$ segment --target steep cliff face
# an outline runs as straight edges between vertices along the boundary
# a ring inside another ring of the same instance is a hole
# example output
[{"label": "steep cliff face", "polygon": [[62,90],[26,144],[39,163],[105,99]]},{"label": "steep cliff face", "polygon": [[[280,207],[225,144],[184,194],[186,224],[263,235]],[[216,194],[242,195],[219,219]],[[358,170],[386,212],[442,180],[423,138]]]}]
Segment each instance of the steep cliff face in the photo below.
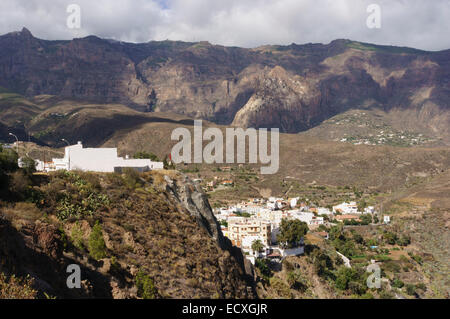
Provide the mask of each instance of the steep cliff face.
[{"label": "steep cliff face", "polygon": [[300,130],[304,130],[311,127],[313,121],[319,119],[322,115],[319,103],[319,92],[300,76],[288,73],[284,68],[277,66],[271,69],[266,67],[261,76],[257,77],[255,91],[249,100],[237,113],[232,124],[236,126],[245,127],[265,127],[267,128],[278,127],[285,132],[290,132]]},{"label": "steep cliff face", "polygon": [[194,183],[186,176],[181,177],[178,183],[167,176],[164,176],[168,193],[173,196],[174,200],[183,206],[188,211],[190,215],[194,216],[200,226],[205,228],[210,235],[215,239],[221,248],[225,247],[223,235],[213,213],[205,194],[204,194],[199,185]]},{"label": "steep cliff face", "polygon": [[166,187],[167,191],[173,198],[175,202],[179,203],[188,211],[191,216],[194,216],[200,226],[205,229],[211,237],[215,239],[216,242],[221,249],[230,253],[237,262],[243,273],[243,277],[247,284],[250,296],[255,296],[253,277],[254,279],[254,270],[252,265],[244,256],[240,249],[232,245],[231,241],[228,238],[224,237],[219,225],[213,213],[210,205],[205,193],[201,189],[200,185],[195,183],[186,176],[179,176],[178,182],[165,175]]},{"label": "steep cliff face", "polygon": [[30,96],[48,94],[80,99],[87,99],[104,102],[121,102],[131,105],[144,105],[147,101],[147,97],[150,93],[145,85],[139,81],[133,61],[106,41],[93,36],[82,39],[75,39],[71,41],[45,41],[33,37],[29,30],[24,28],[21,32],[14,32],[0,37],[0,67],[1,73],[0,86],[6,87],[16,92]]},{"label": "steep cliff face", "polygon": [[[51,296],[67,298],[132,298],[143,297],[137,279],[138,274],[145,274],[154,284],[155,290],[151,295],[161,298],[255,298],[252,269],[245,265],[241,251],[233,248],[221,233],[207,200],[195,184],[184,176],[171,172],[166,175],[154,172],[146,175],[99,175],[76,173],[64,173],[52,175],[49,180],[35,185],[35,193],[43,195],[37,205],[26,203],[15,203],[0,207],[0,272],[25,278],[28,274],[34,282],[32,287],[38,291],[38,296],[43,297],[45,293]],[[66,284],[67,274],[66,269],[69,264],[78,264],[81,268],[82,289],[69,289]],[[104,245],[99,256],[95,257],[92,242],[95,220],[101,225]],[[86,215],[86,205],[97,197],[94,211]],[[97,205],[102,197],[105,205]]]},{"label": "steep cliff face", "polygon": [[169,41],[134,44],[103,40],[94,36],[68,41],[46,41],[34,38],[27,29],[0,37],[0,85],[25,95],[52,94],[60,97],[107,102],[120,102],[141,111],[169,111],[222,124],[234,124],[246,127],[278,127],[287,132],[298,132],[312,127],[326,119],[349,109],[375,107],[387,110],[399,109],[410,112],[412,124],[419,124],[423,121],[430,122],[433,130],[449,130],[449,105],[450,51],[428,52],[406,48],[373,45],[345,40],[336,40],[327,45],[315,44],[280,46],[267,46],[251,49],[212,45],[206,42],[190,43]]}]

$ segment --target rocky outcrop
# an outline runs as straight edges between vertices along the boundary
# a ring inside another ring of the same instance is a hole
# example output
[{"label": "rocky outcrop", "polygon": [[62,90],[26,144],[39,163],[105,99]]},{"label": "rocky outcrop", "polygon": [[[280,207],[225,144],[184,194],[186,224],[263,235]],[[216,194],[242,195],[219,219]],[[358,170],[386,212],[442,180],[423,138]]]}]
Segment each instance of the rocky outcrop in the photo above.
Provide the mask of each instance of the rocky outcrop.
[{"label": "rocky outcrop", "polygon": [[[27,214],[19,207],[6,210],[0,206],[0,274],[13,275],[23,278],[30,276],[38,293],[38,297],[53,296],[60,298],[141,298],[135,279],[138,273],[142,272],[152,280],[156,288],[155,297],[172,298],[256,298],[251,265],[247,263],[240,249],[232,246],[230,241],[223,236],[204,193],[191,180],[180,174],[170,174],[171,178],[155,173],[140,176],[140,182],[146,184],[144,188],[131,189],[125,187],[117,180],[111,180],[111,176],[89,175],[103,186],[102,193],[110,198],[110,207],[106,210],[96,211],[93,216],[79,216],[70,220],[59,221],[54,215],[57,203],[45,205],[40,213]],[[43,196],[48,199],[47,189],[51,189],[51,193],[67,192],[75,186],[63,176],[50,176],[42,185]],[[105,245],[101,259],[94,259],[90,245],[93,226],[99,220]],[[67,266],[72,264],[80,265],[81,271],[81,289],[68,289],[66,282],[68,277]],[[36,190],[41,186],[35,185]]]},{"label": "rocky outcrop", "polygon": [[217,242],[223,249],[224,246],[224,241],[222,233],[216,219],[213,214],[212,210],[206,196],[201,189],[199,185],[195,183],[186,176],[184,174],[181,178],[184,180],[175,181],[166,175],[165,180],[167,184],[166,189],[174,198],[177,201],[188,211],[190,215],[194,216],[198,222],[200,226],[204,227],[207,231]]},{"label": "rocky outcrop", "polygon": [[249,100],[236,114],[232,124],[239,127],[264,127],[266,128],[279,127],[281,131],[290,132],[306,129],[310,127],[313,119],[322,116],[318,104],[319,101],[317,89],[311,88],[309,83],[299,75],[291,74],[281,67],[277,66],[273,68],[266,67],[262,75],[257,78],[256,83],[255,91]]},{"label": "rocky outcrop", "polygon": [[245,275],[244,277],[248,285],[251,290],[251,294],[255,295],[254,288],[254,283],[253,279],[254,275],[254,271],[252,265],[244,256],[240,249],[232,245],[230,240],[228,238],[224,237],[219,225],[212,211],[211,207],[205,194],[201,189],[200,185],[194,182],[186,176],[183,175],[176,181],[165,175],[166,186],[167,192],[172,195],[176,202],[177,202],[191,215],[195,217],[199,225],[207,230],[211,237],[215,239],[220,248],[228,252],[235,258]]}]

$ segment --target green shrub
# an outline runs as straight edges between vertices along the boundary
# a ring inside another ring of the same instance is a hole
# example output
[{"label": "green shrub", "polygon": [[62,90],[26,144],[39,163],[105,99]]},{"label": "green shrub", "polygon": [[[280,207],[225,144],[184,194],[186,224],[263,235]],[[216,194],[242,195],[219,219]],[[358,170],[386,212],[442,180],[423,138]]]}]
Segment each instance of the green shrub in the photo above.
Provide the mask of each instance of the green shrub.
[{"label": "green shrub", "polygon": [[304,291],[307,289],[307,281],[298,270],[292,270],[294,271],[290,271],[287,275],[287,281],[290,286],[290,288],[297,290]]},{"label": "green shrub", "polygon": [[71,231],[71,240],[74,246],[80,250],[84,250],[83,236],[83,232],[80,225],[79,226],[78,220],[73,227]]},{"label": "green shrub", "polygon": [[146,152],[144,151],[139,151],[141,152],[136,152],[133,157],[133,158],[138,159],[150,159],[150,160],[159,162],[159,160],[157,156],[155,154]]},{"label": "green shrub", "polygon": [[388,244],[392,245],[396,244],[396,242],[398,239],[396,234],[391,232],[386,232],[383,234],[383,238]]},{"label": "green shrub", "polygon": [[289,286],[284,283],[280,278],[276,277],[272,277],[270,280],[270,285],[280,297],[285,298],[291,298],[292,296]]},{"label": "green shrub", "polygon": [[406,235],[402,235],[401,237],[396,240],[398,241],[396,241],[398,245],[402,246],[406,246],[410,244],[411,243],[411,239],[410,237]]},{"label": "green shrub", "polygon": [[110,201],[107,195],[103,194],[91,193],[87,195],[87,197],[83,198],[81,193],[77,193],[73,194],[69,193],[65,193],[59,201],[56,209],[56,213],[57,217],[61,220],[65,220],[72,217],[80,218],[86,216],[91,216],[97,211],[110,205]]},{"label": "green shrub", "polygon": [[102,228],[97,220],[96,222],[89,237],[88,245],[89,251],[91,257],[97,260],[99,260],[106,257],[106,247],[105,242],[103,238],[102,232]]},{"label": "green shrub", "polygon": [[335,284],[336,288],[340,290],[344,290],[348,289],[349,282],[355,277],[355,272],[350,268],[345,267],[341,267],[337,272]]},{"label": "green shrub", "polygon": [[404,286],[404,282],[399,279],[395,279],[392,284],[392,286],[398,288],[402,288]]},{"label": "green shrub", "polygon": [[19,278],[13,275],[9,277],[2,273],[0,273],[0,299],[33,299],[37,298],[37,291],[33,288],[35,284],[33,279],[29,276],[25,278]]},{"label": "green shrub", "polygon": [[341,290],[349,290],[353,293],[358,295],[362,295],[367,291],[367,287],[366,282],[369,273],[367,273],[364,267],[350,268],[344,267],[340,267],[336,273],[335,287]]},{"label": "green shrub", "polygon": [[280,232],[277,236],[278,241],[279,241],[281,246],[291,248],[297,247],[302,238],[305,236],[309,229],[306,223],[299,220],[289,220],[283,218],[280,225]]},{"label": "green shrub", "polygon": [[427,289],[426,285],[424,283],[420,283],[416,285],[416,288],[421,290],[426,291]]},{"label": "green shrub", "polygon": [[18,200],[23,200],[27,199],[30,193],[31,188],[32,184],[30,177],[25,173],[22,171],[16,171],[12,173],[11,173],[9,177],[9,190],[12,196]]},{"label": "green shrub", "polygon": [[136,275],[135,282],[138,292],[138,296],[144,299],[155,299],[157,296],[157,290],[152,279],[151,279],[149,275],[145,274],[142,270],[139,270],[138,274]]},{"label": "green shrub", "polygon": [[382,291],[381,293],[380,291],[380,299],[394,299],[395,296],[390,292],[386,291]]},{"label": "green shrub", "polygon": [[273,275],[272,271],[269,266],[269,261],[265,259],[256,259],[255,263],[256,269],[257,267],[260,271],[263,278],[264,279],[268,281]]},{"label": "green shrub", "polygon": [[413,255],[412,257],[417,263],[422,264],[423,261],[421,256],[417,255]]},{"label": "green shrub", "polygon": [[408,295],[415,295],[416,291],[414,290],[416,290],[416,286],[413,284],[407,284],[406,287],[406,291]]},{"label": "green shrub", "polygon": [[396,261],[389,260],[385,262],[384,262],[382,266],[383,269],[387,271],[394,272],[392,273],[397,273],[401,272],[401,268],[400,263]]},{"label": "green shrub", "polygon": [[69,218],[81,218],[87,216],[92,216],[96,211],[109,207],[110,203],[109,197],[105,194],[101,194],[101,186],[97,176],[91,173],[78,172],[74,171],[59,171],[54,173],[50,183],[41,188],[42,194],[40,194],[40,207],[46,207],[51,212],[55,211],[58,218],[63,221]]},{"label": "green shrub", "polygon": [[135,189],[142,186],[143,184],[142,180],[141,180],[139,172],[131,168],[125,168],[123,171],[123,176],[124,182],[127,187],[131,189]]},{"label": "green shrub", "polygon": [[36,172],[36,164],[35,160],[28,156],[22,158],[22,167],[25,173],[30,176],[35,172]]}]

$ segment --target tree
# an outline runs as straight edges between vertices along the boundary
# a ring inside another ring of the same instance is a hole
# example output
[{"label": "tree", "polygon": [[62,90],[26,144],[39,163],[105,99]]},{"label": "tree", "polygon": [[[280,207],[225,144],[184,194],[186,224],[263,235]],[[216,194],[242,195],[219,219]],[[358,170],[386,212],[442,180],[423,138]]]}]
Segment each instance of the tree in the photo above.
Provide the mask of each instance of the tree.
[{"label": "tree", "polygon": [[24,200],[28,195],[30,193],[30,189],[32,184],[30,177],[23,171],[16,171],[12,173],[11,173],[9,177],[9,190],[11,193],[13,195],[18,199]]},{"label": "tree", "polygon": [[264,247],[264,246],[261,241],[261,240],[257,239],[259,240],[254,240],[252,243],[251,247],[253,251],[258,252],[258,253],[263,251]]},{"label": "tree", "polygon": [[22,167],[23,169],[27,175],[32,175],[35,171],[36,173],[36,161],[30,157],[28,156],[21,158],[22,163]]},{"label": "tree", "polygon": [[346,240],[345,239],[345,237],[343,233],[343,228],[342,224],[338,224],[338,225],[332,227],[329,232],[329,236],[332,241],[336,239]]},{"label": "tree", "polygon": [[228,227],[228,222],[226,220],[222,220],[218,223],[221,223],[219,224],[225,227]]},{"label": "tree", "polygon": [[318,276],[322,277],[326,277],[330,275],[333,268],[333,263],[330,257],[325,253],[320,250],[315,250],[312,255],[313,261],[314,269]]},{"label": "tree", "polygon": [[393,245],[396,243],[397,239],[397,235],[395,233],[389,232],[385,232],[383,235],[383,237],[388,244]]},{"label": "tree", "polygon": [[349,288],[349,284],[351,281],[355,281],[359,278],[355,269],[344,267],[342,267],[337,271],[335,284],[337,288],[341,290],[345,290]]},{"label": "tree", "polygon": [[354,241],[359,244],[364,244],[364,239],[360,234],[356,233],[353,236]]},{"label": "tree", "polygon": [[348,288],[348,284],[351,279],[352,275],[351,273],[351,269],[344,267],[342,267],[338,270],[335,283],[336,288],[337,288],[341,290],[345,290]]},{"label": "tree", "polygon": [[0,170],[6,172],[12,172],[18,169],[18,156],[16,152],[12,150],[9,149],[5,149],[1,148],[0,153]]},{"label": "tree", "polygon": [[278,234],[277,238],[281,246],[289,248],[299,247],[298,246],[303,237],[305,236],[309,229],[306,223],[299,220],[292,220],[282,219],[280,227],[280,234]]},{"label": "tree", "polygon": [[359,212],[363,212],[364,210],[367,206],[367,204],[363,198],[361,201],[360,200],[357,206],[357,208]]},{"label": "tree", "polygon": [[266,259],[256,259],[255,264],[256,268],[260,271],[262,278],[268,281],[273,274],[272,271],[269,266],[269,261]]},{"label": "tree", "polygon": [[15,172],[18,168],[17,157],[17,153],[9,149],[5,149],[1,148],[0,151],[0,198],[7,197],[8,195],[8,188],[9,180],[8,173]]},{"label": "tree", "polygon": [[106,257],[106,247],[105,242],[103,238],[102,229],[99,223],[99,221],[96,221],[96,222],[89,237],[88,248],[89,248],[89,252],[92,258],[99,260]]},{"label": "tree", "polygon": [[406,246],[410,244],[411,242],[411,238],[407,235],[402,235],[401,237],[397,239],[397,244],[401,246]]},{"label": "tree", "polygon": [[361,217],[361,224],[366,225],[370,224],[372,221],[372,215],[368,214],[363,214]]},{"label": "tree", "polygon": [[140,269],[137,275],[136,274],[135,282],[138,292],[138,296],[144,299],[154,299],[156,298],[158,293],[153,281],[150,276],[146,274],[141,270]]}]

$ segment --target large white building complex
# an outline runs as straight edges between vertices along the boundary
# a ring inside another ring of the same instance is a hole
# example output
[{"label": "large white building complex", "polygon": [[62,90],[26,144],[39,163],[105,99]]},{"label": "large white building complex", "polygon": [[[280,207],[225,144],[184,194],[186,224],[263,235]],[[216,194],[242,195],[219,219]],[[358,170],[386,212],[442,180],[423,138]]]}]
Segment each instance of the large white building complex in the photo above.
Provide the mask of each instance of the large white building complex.
[{"label": "large white building complex", "polygon": [[131,168],[143,172],[153,170],[163,169],[163,163],[151,161],[150,159],[129,159],[127,155],[125,158],[118,156],[117,148],[83,148],[82,142],[78,142],[78,144],[65,147],[65,154],[64,158],[55,158],[50,162],[43,162],[38,160],[36,168],[39,171],[74,170],[101,172],[120,172],[125,168]]}]

